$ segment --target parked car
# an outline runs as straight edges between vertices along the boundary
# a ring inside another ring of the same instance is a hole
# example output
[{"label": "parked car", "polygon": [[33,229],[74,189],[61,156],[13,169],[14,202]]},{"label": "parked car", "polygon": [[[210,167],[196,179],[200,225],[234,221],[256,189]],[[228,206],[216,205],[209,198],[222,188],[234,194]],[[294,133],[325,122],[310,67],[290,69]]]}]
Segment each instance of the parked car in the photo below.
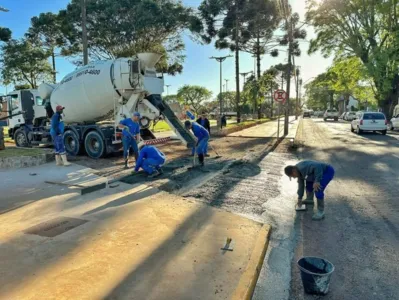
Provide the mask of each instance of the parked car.
[{"label": "parked car", "polygon": [[342,115],[338,118],[344,120],[345,119],[345,115],[348,113],[344,112],[343,114],[340,114]]},{"label": "parked car", "polygon": [[343,119],[347,121],[353,121],[356,117],[356,112],[347,112],[344,117]]},{"label": "parked car", "polygon": [[311,112],[309,111],[304,111],[303,116],[303,118],[307,118],[305,117],[310,118],[311,118]]},{"label": "parked car", "polygon": [[365,131],[375,131],[373,132],[380,131],[384,136],[387,132],[387,126],[388,122],[384,114],[380,112],[358,112],[355,119],[351,123],[351,131],[360,134]]},{"label": "parked car", "polygon": [[322,117],[324,116],[324,112],[322,111],[316,111],[314,115],[315,115],[315,117],[323,118]]},{"label": "parked car", "polygon": [[399,129],[399,113],[396,115],[394,115],[388,124],[388,129],[392,131],[396,129]]},{"label": "parked car", "polygon": [[326,112],[325,111],[323,118],[325,122],[328,119],[333,119],[334,121],[338,121],[339,116],[339,112],[335,109],[327,109]]}]

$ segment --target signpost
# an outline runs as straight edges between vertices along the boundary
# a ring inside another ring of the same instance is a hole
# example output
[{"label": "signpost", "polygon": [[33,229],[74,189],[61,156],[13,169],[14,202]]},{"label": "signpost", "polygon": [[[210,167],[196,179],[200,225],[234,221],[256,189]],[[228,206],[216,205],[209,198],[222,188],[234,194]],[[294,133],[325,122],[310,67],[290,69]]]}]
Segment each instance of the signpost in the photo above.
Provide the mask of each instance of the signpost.
[{"label": "signpost", "polygon": [[287,93],[283,90],[276,90],[274,93],[274,101],[278,103],[278,114],[277,139],[279,139],[280,129],[280,113],[281,105],[284,104],[287,98]]}]

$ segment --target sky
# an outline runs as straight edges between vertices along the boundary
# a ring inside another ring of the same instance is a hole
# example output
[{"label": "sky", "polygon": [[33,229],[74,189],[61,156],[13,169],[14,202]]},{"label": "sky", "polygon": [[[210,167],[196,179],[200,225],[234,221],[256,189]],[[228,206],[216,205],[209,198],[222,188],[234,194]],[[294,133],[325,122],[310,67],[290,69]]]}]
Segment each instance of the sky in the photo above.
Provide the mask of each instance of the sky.
[{"label": "sky", "polygon": [[[212,56],[221,56],[232,54],[228,51],[222,51],[215,49],[213,43],[209,45],[201,45],[193,41],[188,37],[184,38],[186,46],[186,59],[184,63],[184,69],[182,74],[177,76],[165,76],[165,85],[170,85],[169,90],[169,94],[175,94],[179,88],[186,84],[203,86],[212,91],[214,95],[218,94],[220,89],[219,72],[219,64],[214,60],[208,59]],[[42,12],[57,12],[61,9],[64,9],[70,0],[0,0],[0,6],[4,7],[10,10],[9,12],[0,12],[0,26],[11,28],[13,34],[13,38],[18,38],[22,37],[30,26],[30,19],[34,16],[38,15]],[[302,78],[304,83],[321,73],[332,63],[332,59],[325,59],[318,53],[308,56],[307,52],[308,46],[308,42],[301,42],[302,56],[296,59],[296,64],[301,67]],[[229,91],[235,90],[235,72],[234,57],[227,59],[223,64],[223,79],[228,80],[227,87]],[[59,81],[66,75],[77,68],[65,58],[61,57],[57,57],[56,61],[58,74],[56,79]],[[249,53],[240,53],[240,72],[254,71],[254,60]],[[287,55],[283,52],[276,58],[265,56],[262,60],[262,71],[267,70],[270,66],[287,61]],[[289,0],[293,8],[293,12],[298,12],[301,16],[302,21],[305,13],[305,0]],[[198,7],[202,0],[182,0],[186,6]],[[304,27],[308,32],[307,40],[310,40],[314,35],[312,28]],[[6,86],[0,86],[0,93],[6,93]],[[12,86],[8,86],[8,91],[12,90]],[[240,79],[242,84],[242,76]]]}]

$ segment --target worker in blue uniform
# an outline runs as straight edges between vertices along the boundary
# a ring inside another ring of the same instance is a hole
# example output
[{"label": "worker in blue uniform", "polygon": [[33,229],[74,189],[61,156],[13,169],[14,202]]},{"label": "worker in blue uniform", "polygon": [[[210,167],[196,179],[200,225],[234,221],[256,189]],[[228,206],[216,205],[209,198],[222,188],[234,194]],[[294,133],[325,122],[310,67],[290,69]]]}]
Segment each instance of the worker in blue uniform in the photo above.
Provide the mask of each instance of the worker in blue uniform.
[{"label": "worker in blue uniform", "polygon": [[140,141],[140,126],[139,122],[140,118],[140,113],[135,112],[131,118],[127,118],[119,122],[119,126],[122,130],[122,139],[124,154],[125,168],[128,169],[129,152],[131,148],[134,153],[136,164],[138,159],[139,153],[138,144]]},{"label": "worker in blue uniform", "polygon": [[[196,123],[200,124],[203,127],[208,131],[209,135],[211,134],[210,122],[204,114],[203,114],[199,116],[199,117],[196,121]],[[204,157],[209,157],[208,151],[208,147],[206,147],[204,155],[206,156]],[[193,148],[192,154],[193,156],[195,152],[195,148]]]},{"label": "worker in blue uniform", "polygon": [[154,146],[150,145],[145,145],[142,141],[139,145],[140,154],[134,170],[134,172],[138,172],[141,167],[150,177],[154,177],[158,176],[163,173],[161,168],[164,164],[166,160],[166,155]]},{"label": "worker in blue uniform", "polygon": [[71,164],[67,160],[66,153],[63,136],[64,130],[64,124],[62,118],[63,110],[66,108],[58,104],[56,107],[56,113],[52,115],[51,122],[51,127],[50,132],[54,144],[55,152],[56,166],[63,166],[61,165],[67,166]]},{"label": "worker in blue uniform", "polygon": [[[289,177],[298,178],[298,207],[300,207],[304,204],[314,205],[313,198],[315,193],[317,200],[317,212],[313,215],[312,219],[317,221],[324,219],[325,215],[324,210],[324,193],[328,185],[334,177],[335,172],[334,168],[330,165],[322,162],[309,160],[304,160],[293,166],[287,166],[285,169],[285,174]],[[302,200],[306,188],[307,197],[305,201]]]},{"label": "worker in blue uniform", "polygon": [[199,161],[201,166],[204,166],[204,159],[209,140],[209,132],[202,126],[195,122],[190,123],[192,122],[188,121],[185,121],[185,126],[187,130],[191,129],[194,135],[197,139],[196,147],[196,151],[198,155]]}]

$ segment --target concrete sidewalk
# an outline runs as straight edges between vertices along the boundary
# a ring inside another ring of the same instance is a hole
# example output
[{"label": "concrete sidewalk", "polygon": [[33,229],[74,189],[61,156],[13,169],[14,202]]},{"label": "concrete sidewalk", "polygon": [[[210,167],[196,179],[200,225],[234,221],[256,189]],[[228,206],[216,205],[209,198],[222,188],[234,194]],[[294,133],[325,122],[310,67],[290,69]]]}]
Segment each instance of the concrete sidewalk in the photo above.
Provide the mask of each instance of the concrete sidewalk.
[{"label": "concrete sidewalk", "polygon": [[[99,180],[90,170],[74,165],[69,168],[56,168],[51,165],[40,166],[0,174],[8,180],[1,185],[2,194],[0,200],[3,210],[0,216],[0,292],[0,299],[224,299],[228,298],[245,299],[252,293],[268,241],[270,227],[257,222],[192,201],[186,200],[143,185],[130,185],[117,182],[112,187],[82,196],[72,188],[42,184],[44,180],[63,181],[86,184]],[[234,251],[221,250],[228,236],[233,239]],[[11,201],[15,201],[20,204],[16,206]]]},{"label": "concrete sidewalk", "polygon": [[[274,121],[267,122],[263,124],[248,128],[228,135],[228,137],[245,137],[252,138],[273,137],[273,138],[277,137],[278,120],[272,120]],[[285,138],[294,138],[295,136],[296,130],[298,123],[292,115],[289,120],[289,135]],[[284,118],[280,118],[280,137],[283,137],[284,133]]]}]

